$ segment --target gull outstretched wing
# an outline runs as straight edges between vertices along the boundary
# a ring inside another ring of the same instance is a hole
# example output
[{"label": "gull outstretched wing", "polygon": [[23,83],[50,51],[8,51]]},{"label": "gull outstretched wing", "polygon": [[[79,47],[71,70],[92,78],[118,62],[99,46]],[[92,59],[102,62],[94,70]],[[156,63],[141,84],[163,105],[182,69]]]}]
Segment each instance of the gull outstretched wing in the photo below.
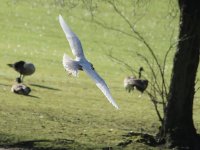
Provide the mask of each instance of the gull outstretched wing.
[{"label": "gull outstretched wing", "polygon": [[70,28],[66,23],[62,17],[63,16],[59,15],[59,21],[62,28],[65,34],[68,41],[73,54],[75,56],[79,58],[80,58],[84,57],[84,53],[83,52],[81,43],[79,39],[76,35]]},{"label": "gull outstretched wing", "polygon": [[106,97],[111,104],[117,109],[119,109],[119,108],[115,101],[112,97],[110,91],[105,82],[97,73],[96,71],[88,67],[84,67],[83,65],[83,69],[87,74],[91,79],[92,77],[92,79],[96,84],[97,86],[102,92]]}]

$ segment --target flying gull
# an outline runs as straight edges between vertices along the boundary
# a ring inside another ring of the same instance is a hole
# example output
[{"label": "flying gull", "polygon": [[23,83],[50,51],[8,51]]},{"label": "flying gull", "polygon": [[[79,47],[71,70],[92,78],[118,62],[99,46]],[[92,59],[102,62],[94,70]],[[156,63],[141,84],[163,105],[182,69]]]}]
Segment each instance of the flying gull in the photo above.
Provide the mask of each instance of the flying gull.
[{"label": "flying gull", "polygon": [[67,54],[64,54],[63,59],[63,65],[66,71],[73,75],[73,76],[77,76],[79,70],[85,71],[88,76],[95,82],[97,86],[103,93],[110,103],[117,109],[119,109],[119,108],[115,101],[112,97],[108,87],[105,82],[97,73],[94,69],[93,65],[85,58],[80,40],[79,39],[76,35],[69,27],[65,22],[61,15],[59,15],[59,21],[62,28],[65,34],[68,41],[73,54],[76,58],[74,59],[70,58]]}]

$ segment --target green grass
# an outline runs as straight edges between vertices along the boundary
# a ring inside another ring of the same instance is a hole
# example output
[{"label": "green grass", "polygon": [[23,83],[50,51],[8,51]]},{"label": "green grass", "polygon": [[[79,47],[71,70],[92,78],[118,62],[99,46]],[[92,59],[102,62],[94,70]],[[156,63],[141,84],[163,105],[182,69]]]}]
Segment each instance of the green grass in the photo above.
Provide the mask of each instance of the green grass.
[{"label": "green grass", "polygon": [[[123,87],[123,78],[132,73],[123,66],[112,60],[106,55],[111,51],[113,56],[124,61],[130,65],[136,70],[143,65],[145,69],[145,77],[150,77],[149,71],[144,61],[135,54],[138,52],[144,54],[154,64],[153,60],[145,46],[136,40],[120,33],[103,28],[89,21],[90,17],[88,13],[78,1],[73,1],[79,5],[71,9],[67,6],[63,7],[53,0],[49,1],[13,0],[2,0],[0,7],[0,36],[0,112],[0,145],[7,145],[18,142],[39,140],[33,146],[40,148],[59,149],[63,148],[70,149],[101,149],[107,147],[112,147],[115,149],[158,149],[134,142],[123,148],[116,145],[129,139],[136,141],[138,137],[132,137],[126,138],[122,136],[130,131],[146,133],[155,135],[158,130],[159,122],[153,107],[146,94],[138,99],[139,92],[127,93]],[[146,4],[144,9],[141,5],[136,7],[137,13],[136,17],[131,15],[133,11],[131,5],[125,2],[126,10],[123,11],[133,22],[138,19],[137,16],[143,16],[141,20],[137,23],[136,29],[140,31],[153,48],[161,63],[165,52],[169,46],[169,41],[172,30],[175,30],[174,39],[177,35],[178,27],[178,16],[174,19],[166,13],[171,10],[170,5],[166,5],[167,0],[161,1],[157,1]],[[61,14],[81,40],[84,50],[86,56],[93,64],[98,72],[106,81],[110,88],[112,94],[121,109],[117,111],[106,99],[100,91],[95,85],[84,73],[80,72],[79,77],[75,78],[66,75],[61,62],[63,53],[72,54],[63,32],[58,22],[58,15]],[[19,60],[24,60],[33,62],[36,67],[36,71],[34,75],[25,78],[25,83],[32,88],[31,96],[26,96],[16,95],[10,92],[11,87],[18,74],[5,64],[14,62]],[[95,13],[97,18],[114,27],[121,28],[130,33],[130,29],[118,15],[106,3],[102,2],[97,5],[98,10]],[[198,133],[200,129],[200,121],[198,117],[199,111],[199,92],[195,94],[194,119]],[[169,56],[167,66],[166,78],[169,82],[171,70],[173,55],[175,51],[174,48]]]}]

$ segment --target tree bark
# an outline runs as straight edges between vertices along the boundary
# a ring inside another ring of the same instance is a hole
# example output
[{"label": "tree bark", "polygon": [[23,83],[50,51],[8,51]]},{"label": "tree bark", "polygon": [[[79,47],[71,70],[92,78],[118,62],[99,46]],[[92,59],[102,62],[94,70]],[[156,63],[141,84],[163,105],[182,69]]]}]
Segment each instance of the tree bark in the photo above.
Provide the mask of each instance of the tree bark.
[{"label": "tree bark", "polygon": [[173,67],[170,88],[168,98],[168,103],[165,112],[164,117],[164,121],[162,127],[162,134],[167,144],[172,147],[178,146],[182,147],[187,147],[190,149],[196,149],[196,140],[197,135],[196,130],[194,126],[193,119],[192,114],[193,116],[193,100],[195,92],[195,80],[199,62],[200,40],[200,4],[199,0],[179,0],[180,14],[180,22],[179,41],[177,46],[177,50],[175,54]]}]

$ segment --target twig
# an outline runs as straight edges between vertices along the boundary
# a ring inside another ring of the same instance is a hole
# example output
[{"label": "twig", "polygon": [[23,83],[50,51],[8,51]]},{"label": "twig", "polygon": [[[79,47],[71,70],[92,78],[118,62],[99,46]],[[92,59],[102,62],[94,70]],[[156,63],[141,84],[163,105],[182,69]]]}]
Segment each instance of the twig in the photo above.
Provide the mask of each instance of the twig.
[{"label": "twig", "polygon": [[154,87],[155,88],[156,88],[161,95],[162,91],[159,84],[157,80],[157,76],[153,68],[150,64],[147,58],[143,55],[139,53],[136,54],[143,59],[146,63],[150,69],[153,76],[153,78],[157,87],[158,88]]},{"label": "twig", "polygon": [[159,120],[161,123],[162,125],[163,119],[161,116],[160,112],[159,112],[157,104],[159,104],[157,103],[164,104],[162,103],[157,101],[155,98],[150,92],[146,91],[150,98],[150,99],[154,105],[154,107],[156,111],[157,117],[158,115]]},{"label": "twig", "polygon": [[109,54],[106,55],[115,61],[125,66],[132,74],[133,76],[135,72],[136,74],[137,72],[137,71],[133,69],[130,65],[123,61],[113,56],[111,56],[113,55],[109,53]]}]

